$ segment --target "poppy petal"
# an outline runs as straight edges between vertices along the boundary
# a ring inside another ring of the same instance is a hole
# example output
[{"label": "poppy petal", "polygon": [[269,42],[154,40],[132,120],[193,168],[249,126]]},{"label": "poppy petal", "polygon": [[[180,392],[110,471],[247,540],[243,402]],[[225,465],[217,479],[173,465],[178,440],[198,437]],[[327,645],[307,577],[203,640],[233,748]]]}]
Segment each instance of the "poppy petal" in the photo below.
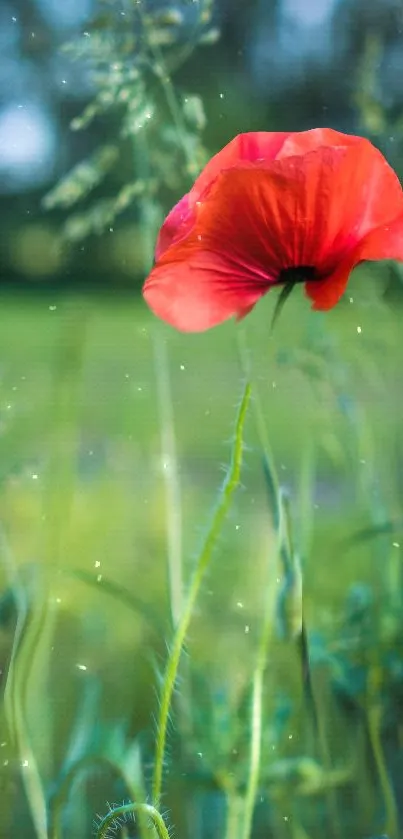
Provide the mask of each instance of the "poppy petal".
[{"label": "poppy petal", "polygon": [[159,232],[155,249],[155,258],[158,260],[171,244],[180,237],[185,236],[190,230],[194,221],[194,214],[190,207],[187,193],[172,209],[166,218]]},{"label": "poppy petal", "polygon": [[172,243],[189,232],[194,221],[192,211],[197,203],[218,175],[224,170],[235,167],[243,161],[269,160],[275,158],[279,150],[289,135],[289,132],[249,132],[237,136],[210,160],[196,180],[191,190],[175,205],[166,218],[159,232],[155,250],[155,258],[158,259]]},{"label": "poppy petal", "polygon": [[331,309],[337,304],[344,293],[346,289],[351,271],[356,263],[350,260],[342,264],[330,275],[326,279],[317,281],[309,281],[305,283],[305,291],[307,295],[312,301],[312,309],[324,311]]},{"label": "poppy petal", "polygon": [[212,157],[196,180],[190,192],[189,197],[191,205],[198,201],[206,189],[219,174],[225,170],[234,168],[245,162],[267,161],[274,160],[278,155],[284,143],[290,135],[290,132],[249,132],[238,135],[220,151]]},{"label": "poppy petal", "polygon": [[329,277],[357,246],[358,242],[373,227],[388,222],[403,211],[403,195],[398,179],[379,153],[368,142],[344,147],[320,147],[303,155],[283,158],[263,164],[244,164],[221,174],[199,204],[192,237],[196,246],[202,247],[225,255],[261,277],[265,276],[269,283],[277,280],[280,269],[302,265],[315,265],[320,276]]},{"label": "poppy petal", "polygon": [[323,146],[329,147],[348,146],[355,145],[363,142],[363,138],[355,135],[348,135],[329,128],[318,128],[309,130],[302,132],[296,132],[289,135],[282,146],[277,156],[278,159],[295,155],[302,155],[308,152]]},{"label": "poppy petal", "polygon": [[187,259],[157,264],[148,277],[143,290],[144,298],[154,314],[179,330],[185,332],[197,332],[206,330],[234,316],[241,317],[247,314],[266,290],[266,287],[260,289],[251,285],[250,278],[246,272],[230,263],[218,254],[196,249]]},{"label": "poppy petal", "polygon": [[306,291],[316,309],[330,309],[343,294],[353,267],[364,259],[403,258],[403,193],[397,177],[379,151],[367,140],[323,128],[294,135],[257,133],[239,136],[208,164],[190,192],[173,209],[163,225],[157,245],[157,263],[143,286],[145,299],[157,315],[182,331],[202,331],[232,316],[244,317],[271,286],[280,280],[282,269],[303,266],[315,268],[315,279],[306,283]]},{"label": "poppy petal", "polygon": [[381,226],[370,232],[357,246],[346,261],[330,276],[321,281],[312,281],[305,284],[306,293],[313,302],[312,309],[325,310],[332,308],[338,301],[344,293],[352,269],[359,263],[363,261],[374,261],[386,259],[395,259],[403,262],[403,213],[388,225]]},{"label": "poppy petal", "polygon": [[[288,266],[315,265],[327,278],[307,285],[308,295],[312,286],[316,306],[333,306],[343,292],[353,261],[344,272],[334,270],[351,254],[357,244],[354,228],[357,211],[349,192],[358,165],[354,149],[321,147],[303,156],[289,157],[265,165],[247,164],[221,173],[211,186],[206,196],[195,209],[195,223],[188,235],[173,243],[163,254],[144,285],[144,298],[158,316],[184,331],[196,331],[206,329],[234,315],[239,316],[256,302],[278,279],[280,271]],[[335,191],[339,200],[334,199]]]},{"label": "poppy petal", "polygon": [[364,260],[373,261],[385,259],[395,259],[403,262],[403,212],[390,223],[379,227],[369,232],[359,245],[358,255],[360,261]]}]

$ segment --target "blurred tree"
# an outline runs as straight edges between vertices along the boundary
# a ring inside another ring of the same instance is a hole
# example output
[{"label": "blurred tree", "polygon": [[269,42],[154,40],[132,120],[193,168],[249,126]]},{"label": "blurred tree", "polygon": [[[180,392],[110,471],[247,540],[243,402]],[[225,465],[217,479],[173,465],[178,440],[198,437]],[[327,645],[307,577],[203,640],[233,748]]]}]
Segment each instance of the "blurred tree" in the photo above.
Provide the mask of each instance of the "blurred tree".
[{"label": "blurred tree", "polygon": [[[208,118],[205,136],[207,147],[214,151],[241,130],[305,129],[317,125],[330,125],[341,130],[367,134],[384,149],[395,166],[401,157],[403,42],[403,3],[399,0],[327,0],[317,9],[301,0],[248,0],[215,0],[215,20],[221,31],[220,41],[201,54],[189,54],[185,63],[174,63],[175,82],[182,95],[201,94]],[[80,160],[87,158],[105,135],[112,136],[117,129],[116,117],[109,113],[88,126],[87,132],[70,132],[71,121],[93,97],[94,90],[82,60],[74,62],[60,48],[66,37],[79,37],[84,49],[91,36],[87,31],[90,12],[98,7],[100,24],[105,9],[115,9],[111,4],[72,1],[62,8],[55,0],[7,0],[0,8],[0,43],[4,48],[0,63],[0,136],[6,108],[33,103],[42,110],[53,137],[57,138],[46,166],[39,167],[36,183],[31,165],[26,183],[22,167],[15,181],[0,160],[0,209],[3,221],[3,235],[0,247],[0,281],[37,278],[64,284],[93,276],[103,283],[112,269],[117,284],[129,282],[123,259],[112,267],[106,265],[102,240],[92,241],[84,250],[77,248],[32,270],[35,255],[27,246],[36,236],[26,236],[27,227],[39,226],[58,251],[58,229],[63,216],[55,210],[45,216],[39,204],[43,190]],[[186,11],[188,26],[186,37],[191,33],[196,6],[192,3],[142,0],[141,9]],[[126,178],[126,165],[131,153],[120,150],[120,179],[111,171],[98,190],[98,198],[108,198]],[[24,240],[27,258],[22,259],[18,242]],[[174,192],[166,197],[167,204],[175,198]],[[125,11],[116,5],[115,16]]]}]

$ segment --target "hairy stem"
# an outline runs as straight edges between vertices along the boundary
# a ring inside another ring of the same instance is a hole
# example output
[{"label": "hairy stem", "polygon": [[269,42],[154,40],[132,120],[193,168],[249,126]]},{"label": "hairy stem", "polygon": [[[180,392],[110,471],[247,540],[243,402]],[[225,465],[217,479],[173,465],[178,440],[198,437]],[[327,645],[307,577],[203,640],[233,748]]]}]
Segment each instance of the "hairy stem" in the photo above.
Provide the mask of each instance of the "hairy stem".
[{"label": "hairy stem", "polygon": [[148,817],[154,826],[159,839],[170,839],[168,830],[162,817],[158,810],[152,806],[142,803],[130,803],[132,804],[123,805],[112,810],[102,819],[97,832],[97,839],[107,839],[109,828],[118,820],[127,814],[138,813]]},{"label": "hairy stem", "polygon": [[235,426],[235,437],[232,452],[230,467],[220,494],[217,506],[203,546],[199,555],[183,611],[176,630],[166,668],[163,683],[158,722],[155,761],[152,789],[152,800],[157,808],[160,802],[163,768],[168,722],[172,696],[174,690],[181,654],[193,611],[194,605],[211,559],[212,553],[222,525],[230,505],[233,494],[239,482],[243,448],[243,431],[246,414],[250,398],[251,388],[248,382],[245,387]]}]

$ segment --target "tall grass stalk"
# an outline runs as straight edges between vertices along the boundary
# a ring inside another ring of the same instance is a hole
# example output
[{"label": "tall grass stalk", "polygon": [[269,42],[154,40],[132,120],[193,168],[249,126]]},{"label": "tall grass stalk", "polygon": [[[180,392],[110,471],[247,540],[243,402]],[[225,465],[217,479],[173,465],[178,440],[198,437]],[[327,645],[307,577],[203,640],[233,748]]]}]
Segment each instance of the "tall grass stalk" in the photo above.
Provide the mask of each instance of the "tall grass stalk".
[{"label": "tall grass stalk", "polygon": [[227,807],[226,824],[225,839],[239,839],[240,835],[240,826],[243,822],[244,804],[244,799],[234,790],[228,790],[226,796]]},{"label": "tall grass stalk", "polygon": [[[176,626],[182,609],[183,585],[182,564],[182,506],[176,446],[173,405],[169,369],[169,356],[167,346],[160,333],[160,325],[156,323],[153,328],[154,364],[161,438],[161,458],[166,490],[166,506],[169,586],[171,614],[173,625]],[[139,204],[140,218],[145,256],[144,271],[148,272],[152,266],[154,249],[158,228],[162,220],[149,196],[146,192]],[[134,137],[133,147],[136,172],[141,172],[145,180],[150,177],[149,155],[145,139],[141,132]]]},{"label": "tall grass stalk", "polygon": [[382,710],[380,706],[374,705],[366,708],[366,713],[369,739],[378,776],[385,810],[384,829],[385,834],[392,839],[399,836],[399,820],[396,802],[391,782],[389,777],[380,735],[381,725]]},{"label": "tall grass stalk", "polygon": [[[267,657],[269,642],[273,630],[276,592],[276,583],[278,558],[283,538],[283,520],[280,488],[275,469],[267,433],[263,412],[257,387],[255,387],[253,397],[253,406],[256,427],[261,446],[263,451],[270,483],[273,520],[273,525],[276,531],[276,545],[274,556],[270,555],[269,562],[270,566],[269,570],[267,591],[269,596],[265,604],[263,626],[259,642],[256,663],[253,675],[251,710],[251,732],[249,766],[241,839],[247,839],[251,836],[254,811],[260,775],[262,734],[262,714],[264,675],[267,663]],[[244,330],[240,329],[237,334],[240,359],[243,372],[251,381],[252,377],[250,361]]]},{"label": "tall grass stalk", "polygon": [[155,366],[161,434],[161,450],[162,466],[166,489],[167,523],[167,544],[171,614],[173,625],[177,625],[182,609],[183,588],[182,569],[182,510],[174,422],[167,347],[158,329],[154,329],[153,335]]},{"label": "tall grass stalk", "polygon": [[251,387],[248,382],[245,386],[235,426],[235,436],[232,450],[230,466],[222,488],[214,514],[202,548],[199,554],[182,614],[175,633],[164,675],[157,726],[157,735],[154,771],[152,786],[152,799],[154,806],[158,808],[160,801],[167,730],[172,696],[176,681],[181,654],[199,591],[210,563],[214,548],[232,499],[233,494],[239,483],[243,449],[243,432],[246,415],[251,393]]},{"label": "tall grass stalk", "polygon": [[80,300],[64,305],[55,362],[53,368],[52,405],[49,428],[49,457],[43,498],[44,518],[46,527],[45,540],[45,559],[53,568],[60,566],[67,533],[69,527],[75,488],[78,426],[79,394],[88,327],[89,311],[86,301]]},{"label": "tall grass stalk", "polygon": [[264,675],[267,667],[268,651],[275,621],[274,616],[277,590],[276,583],[279,542],[277,541],[276,548],[269,560],[269,575],[263,625],[258,648],[256,663],[253,675],[250,730],[251,728],[249,766],[246,793],[244,805],[243,827],[241,833],[241,839],[251,839],[253,819],[260,775],[263,722],[263,705]]}]

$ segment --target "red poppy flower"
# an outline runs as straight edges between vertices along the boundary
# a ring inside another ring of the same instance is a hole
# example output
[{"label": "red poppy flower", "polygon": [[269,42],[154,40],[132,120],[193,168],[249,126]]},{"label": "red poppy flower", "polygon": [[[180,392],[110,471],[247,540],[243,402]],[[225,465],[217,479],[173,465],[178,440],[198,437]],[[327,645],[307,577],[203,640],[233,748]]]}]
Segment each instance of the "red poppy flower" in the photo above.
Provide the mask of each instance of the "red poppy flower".
[{"label": "red poppy flower", "polygon": [[271,133],[259,132],[239,135],[210,160],[190,190],[169,213],[160,231],[156,248],[156,263],[145,283],[142,294],[156,315],[182,331],[203,331],[233,316],[240,318],[249,312],[260,298],[273,287],[302,281],[315,309],[327,310],[334,306],[344,292],[352,269],[362,260],[403,259],[403,192],[397,177],[382,155],[368,140],[329,129],[316,129],[298,133]]}]

